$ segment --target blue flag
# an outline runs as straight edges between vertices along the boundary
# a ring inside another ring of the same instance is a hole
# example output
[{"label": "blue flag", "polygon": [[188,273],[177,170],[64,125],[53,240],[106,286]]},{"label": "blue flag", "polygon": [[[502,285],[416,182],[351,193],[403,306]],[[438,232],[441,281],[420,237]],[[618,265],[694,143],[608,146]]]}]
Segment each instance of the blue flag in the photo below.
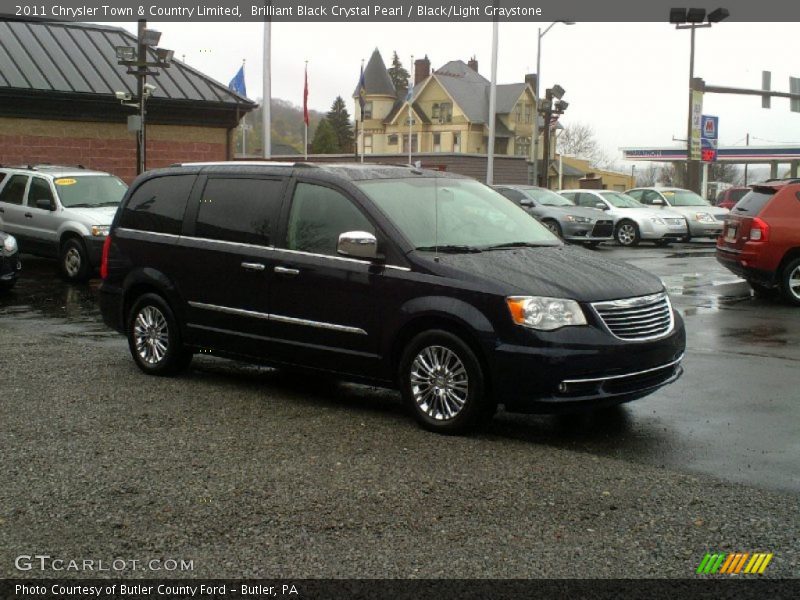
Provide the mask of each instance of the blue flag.
[{"label": "blue flag", "polygon": [[247,96],[244,73],[244,65],[242,65],[234,77],[229,84],[229,89],[245,97]]},{"label": "blue flag", "polygon": [[361,107],[362,121],[363,119],[363,113],[366,102],[365,75],[364,77],[364,73],[363,66],[362,64],[358,90],[360,109]]}]

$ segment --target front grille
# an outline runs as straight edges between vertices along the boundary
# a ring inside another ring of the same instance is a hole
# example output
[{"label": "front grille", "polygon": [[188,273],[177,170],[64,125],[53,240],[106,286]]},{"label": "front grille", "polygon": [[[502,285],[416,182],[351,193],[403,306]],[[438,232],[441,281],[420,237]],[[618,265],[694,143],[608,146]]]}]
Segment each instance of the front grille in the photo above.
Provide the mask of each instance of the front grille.
[{"label": "front grille", "polygon": [[624,340],[647,340],[664,336],[671,332],[674,326],[674,320],[671,304],[666,293],[662,292],[658,294],[612,301],[593,303],[592,306],[604,324],[613,335]]},{"label": "front grille", "polygon": [[677,226],[684,225],[686,221],[682,218],[666,218],[665,220],[668,225]]},{"label": "front grille", "polygon": [[592,232],[592,237],[611,237],[613,233],[613,221],[607,220],[597,220]]}]

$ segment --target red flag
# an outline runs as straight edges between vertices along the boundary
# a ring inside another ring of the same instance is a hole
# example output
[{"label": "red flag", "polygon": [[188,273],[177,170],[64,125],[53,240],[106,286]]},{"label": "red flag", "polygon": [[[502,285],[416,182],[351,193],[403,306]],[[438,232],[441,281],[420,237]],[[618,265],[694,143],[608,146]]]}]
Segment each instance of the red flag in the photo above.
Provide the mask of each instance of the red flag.
[{"label": "red flag", "polygon": [[308,99],[308,87],[307,64],[305,70],[305,75],[304,96],[303,103],[304,121],[307,127],[309,124]]}]

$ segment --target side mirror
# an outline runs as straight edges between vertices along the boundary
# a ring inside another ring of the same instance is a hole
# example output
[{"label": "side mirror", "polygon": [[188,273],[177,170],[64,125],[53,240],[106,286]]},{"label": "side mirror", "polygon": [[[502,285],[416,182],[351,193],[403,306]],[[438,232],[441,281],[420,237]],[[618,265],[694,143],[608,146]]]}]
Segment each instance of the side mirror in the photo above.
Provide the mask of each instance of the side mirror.
[{"label": "side mirror", "polygon": [[350,257],[368,259],[373,259],[377,258],[377,239],[373,234],[362,231],[351,231],[340,234],[337,246],[337,252],[342,255]]},{"label": "side mirror", "polygon": [[597,202],[595,205],[596,208],[602,210],[608,210],[608,208],[605,203],[601,202]]},{"label": "side mirror", "polygon": [[519,205],[522,207],[533,207],[534,205],[533,201],[529,199],[521,199]]},{"label": "side mirror", "polygon": [[663,199],[659,198],[656,198],[652,200],[652,205],[656,206],[660,206],[663,207],[664,205],[665,204]]},{"label": "side mirror", "polygon": [[45,210],[52,211],[53,209],[52,201],[49,199],[40,199],[35,200],[35,206],[40,209]]}]

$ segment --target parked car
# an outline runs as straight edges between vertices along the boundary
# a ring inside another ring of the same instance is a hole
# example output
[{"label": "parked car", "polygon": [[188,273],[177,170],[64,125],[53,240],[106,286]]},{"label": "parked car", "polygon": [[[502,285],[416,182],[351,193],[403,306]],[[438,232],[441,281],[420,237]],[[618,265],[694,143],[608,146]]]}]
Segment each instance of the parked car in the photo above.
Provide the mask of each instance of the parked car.
[{"label": "parked car", "polygon": [[716,206],[730,210],[746,194],[752,189],[749,187],[732,187],[727,189],[726,189],[719,192],[716,198]]},{"label": "parked car", "polygon": [[684,216],[688,224],[689,232],[683,241],[688,241],[692,238],[717,238],[722,231],[724,221],[729,213],[727,209],[711,206],[707,201],[697,194],[689,190],[669,187],[646,187],[629,190],[624,192],[646,206],[678,213]]},{"label": "parked car", "polygon": [[787,300],[800,307],[800,184],[789,180],[755,185],[735,206],[717,243],[717,260],[733,272],[747,279],[756,294],[767,294],[777,288]]},{"label": "parked car", "polygon": [[551,231],[566,241],[594,247],[605,241],[613,241],[613,220],[595,208],[577,207],[573,202],[546,188],[518,185],[497,185],[494,189],[537,218]]},{"label": "parked car", "polygon": [[0,228],[15,236],[21,252],[59,259],[60,274],[68,281],[86,280],[99,265],[102,245],[117,207],[128,186],[118,178],[105,172],[91,171],[83,168],[43,165],[15,168],[0,168]]},{"label": "parked car", "polygon": [[186,367],[196,351],[268,364],[328,372],[358,381],[400,388],[403,398],[423,427],[442,432],[460,432],[488,419],[500,402],[510,411],[539,412],[598,408],[642,397],[679,377],[685,345],[684,327],[659,278],[625,263],[608,261],[566,245],[528,214],[486,186],[463,176],[405,167],[351,164],[314,165],[224,163],[187,165],[147,172],[132,183],[104,244],[99,299],[104,322],[127,336],[133,360],[144,373],[166,376]]},{"label": "parked car", "polygon": [[614,237],[621,246],[637,246],[641,240],[653,241],[658,245],[667,245],[671,242],[685,238],[688,232],[685,218],[679,213],[649,208],[621,192],[605,190],[590,190],[566,190],[558,192],[578,206],[599,208],[614,219]]},{"label": "parked car", "polygon": [[0,291],[7,291],[14,287],[18,274],[22,267],[19,257],[16,239],[10,234],[0,231]]}]

